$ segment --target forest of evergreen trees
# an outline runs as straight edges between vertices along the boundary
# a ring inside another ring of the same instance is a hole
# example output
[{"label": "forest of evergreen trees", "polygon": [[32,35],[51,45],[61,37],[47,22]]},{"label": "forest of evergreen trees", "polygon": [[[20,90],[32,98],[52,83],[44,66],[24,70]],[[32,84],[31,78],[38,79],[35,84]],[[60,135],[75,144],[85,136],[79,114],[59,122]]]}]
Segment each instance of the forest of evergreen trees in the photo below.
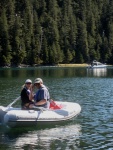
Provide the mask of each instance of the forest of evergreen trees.
[{"label": "forest of evergreen trees", "polygon": [[105,63],[113,64],[113,0],[0,0],[0,66],[4,66],[26,64],[32,65],[35,64],[41,64],[45,65],[47,64],[70,63],[87,63],[93,60],[97,60]]}]

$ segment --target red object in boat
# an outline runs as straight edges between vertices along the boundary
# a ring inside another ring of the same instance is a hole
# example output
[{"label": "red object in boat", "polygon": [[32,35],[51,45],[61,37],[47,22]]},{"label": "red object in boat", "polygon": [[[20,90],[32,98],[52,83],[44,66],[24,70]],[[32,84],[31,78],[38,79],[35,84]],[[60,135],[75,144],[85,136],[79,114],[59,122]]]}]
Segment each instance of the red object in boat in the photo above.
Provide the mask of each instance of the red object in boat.
[{"label": "red object in boat", "polygon": [[61,109],[62,107],[61,103],[60,105],[58,104],[56,104],[56,102],[52,100],[50,102],[50,109],[54,109],[52,110],[57,109]]}]

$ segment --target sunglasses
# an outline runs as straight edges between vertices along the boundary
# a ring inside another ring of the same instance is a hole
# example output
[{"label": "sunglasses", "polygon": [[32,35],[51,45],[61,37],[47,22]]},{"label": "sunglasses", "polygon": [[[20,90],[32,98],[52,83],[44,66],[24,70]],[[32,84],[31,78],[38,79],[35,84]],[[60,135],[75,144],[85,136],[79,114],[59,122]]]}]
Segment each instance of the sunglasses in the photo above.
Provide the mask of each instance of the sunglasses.
[{"label": "sunglasses", "polygon": [[36,83],[33,85],[40,85],[40,83]]},{"label": "sunglasses", "polygon": [[25,83],[28,84],[32,84],[30,83]]}]

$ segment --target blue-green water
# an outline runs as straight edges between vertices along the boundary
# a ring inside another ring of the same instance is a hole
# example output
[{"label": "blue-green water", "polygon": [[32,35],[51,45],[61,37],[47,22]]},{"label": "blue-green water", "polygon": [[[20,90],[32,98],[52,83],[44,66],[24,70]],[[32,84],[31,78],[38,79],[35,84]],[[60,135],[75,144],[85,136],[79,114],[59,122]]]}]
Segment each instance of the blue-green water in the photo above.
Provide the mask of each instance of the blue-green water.
[{"label": "blue-green water", "polygon": [[[76,102],[80,104],[82,108],[82,110],[78,117],[73,119],[74,120],[58,125],[41,127],[41,126],[26,128],[9,129],[4,127],[0,126],[0,149],[5,149],[10,150],[14,149],[29,150],[42,150],[46,149],[51,150],[112,150],[113,148],[113,68],[101,69],[88,70],[85,68],[78,68],[44,67],[40,67],[36,68],[17,68],[13,69],[7,68],[8,69],[2,68],[0,70],[0,105],[6,106],[10,103],[17,97],[20,95],[21,87],[26,79],[29,78],[33,80],[38,77],[41,77],[43,80],[45,85],[49,87],[50,94],[53,99],[61,101],[65,101]],[[20,105],[19,101],[16,106]]]}]

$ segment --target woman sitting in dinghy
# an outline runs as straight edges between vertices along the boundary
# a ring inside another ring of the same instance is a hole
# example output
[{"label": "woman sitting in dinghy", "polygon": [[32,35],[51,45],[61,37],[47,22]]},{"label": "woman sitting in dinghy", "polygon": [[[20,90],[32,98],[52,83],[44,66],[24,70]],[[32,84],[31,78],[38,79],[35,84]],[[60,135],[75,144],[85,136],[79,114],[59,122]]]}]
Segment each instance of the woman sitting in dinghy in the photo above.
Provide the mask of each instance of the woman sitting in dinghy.
[{"label": "woman sitting in dinghy", "polygon": [[[30,96],[29,97],[31,101],[33,97],[34,97],[34,102],[35,100],[34,105],[32,104],[31,103],[30,108],[33,108],[33,106],[42,107],[48,108],[49,106],[49,102],[50,96],[49,92],[47,88],[43,83],[43,80],[40,78],[36,78],[34,84],[35,85],[32,85],[30,89],[31,93],[30,91]],[[33,92],[34,86],[38,89],[35,95],[33,96]]]},{"label": "woman sitting in dinghy", "polygon": [[25,81],[25,85],[24,85],[22,90],[21,93],[21,105],[22,109],[29,109],[30,104],[33,104],[32,99],[31,101],[29,97],[30,95],[30,89],[32,82],[30,79],[28,79]]}]

